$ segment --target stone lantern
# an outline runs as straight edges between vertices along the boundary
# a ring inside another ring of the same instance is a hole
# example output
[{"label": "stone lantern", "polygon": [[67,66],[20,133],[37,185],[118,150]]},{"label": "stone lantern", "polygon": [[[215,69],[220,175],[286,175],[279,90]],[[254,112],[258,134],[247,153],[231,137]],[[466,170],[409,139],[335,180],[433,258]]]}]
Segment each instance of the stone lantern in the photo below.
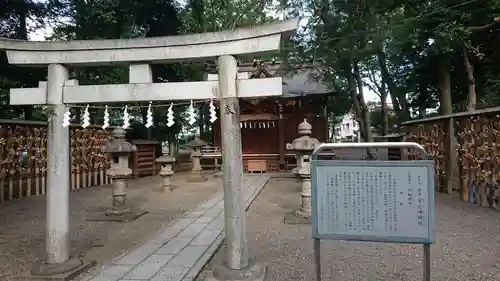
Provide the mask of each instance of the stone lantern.
[{"label": "stone lantern", "polygon": [[315,148],[319,145],[319,141],[315,138],[311,137],[312,131],[312,127],[307,121],[307,119],[303,119],[305,120],[298,126],[298,132],[299,138],[294,139],[292,143],[286,143],[286,149],[288,150],[295,151],[296,155],[297,163],[297,167],[292,170],[293,173],[298,175],[298,172],[301,168],[305,162],[309,161],[310,155]]},{"label": "stone lantern", "polygon": [[191,182],[202,182],[207,180],[207,178],[202,175],[202,171],[201,162],[202,153],[201,149],[206,146],[208,145],[208,143],[200,139],[198,135],[193,140],[187,143],[186,146],[191,148],[192,150],[191,154],[192,164],[192,170],[190,174],[189,175],[187,180]]},{"label": "stone lantern", "polygon": [[299,137],[294,140],[293,142],[286,145],[287,150],[295,151],[297,155],[297,167],[292,171],[299,177],[301,184],[301,205],[300,209],[286,215],[285,218],[285,222],[292,223],[309,223],[311,218],[311,180],[310,157],[311,153],[321,144],[317,139],[310,136],[312,133],[312,127],[305,118],[304,120],[298,127],[298,131]]},{"label": "stone lantern", "polygon": [[126,221],[135,219],[145,213],[145,212],[138,214],[132,212],[127,203],[126,196],[127,195],[126,191],[128,184],[128,180],[132,174],[132,169],[129,168],[129,156],[137,150],[135,146],[125,140],[126,131],[118,126],[112,133],[113,139],[107,142],[102,151],[111,155],[112,159],[111,167],[106,172],[107,176],[111,178],[113,183],[112,190],[113,203],[110,209],[106,210],[104,219],[103,216],[94,220]]},{"label": "stone lantern", "polygon": [[169,143],[167,142],[163,142],[162,145],[162,156],[156,159],[156,162],[160,163],[162,166],[160,171],[159,174],[163,179],[162,188],[163,192],[168,192],[172,190],[171,178],[174,173],[172,169],[172,165],[175,161],[175,158],[170,155],[169,154]]}]

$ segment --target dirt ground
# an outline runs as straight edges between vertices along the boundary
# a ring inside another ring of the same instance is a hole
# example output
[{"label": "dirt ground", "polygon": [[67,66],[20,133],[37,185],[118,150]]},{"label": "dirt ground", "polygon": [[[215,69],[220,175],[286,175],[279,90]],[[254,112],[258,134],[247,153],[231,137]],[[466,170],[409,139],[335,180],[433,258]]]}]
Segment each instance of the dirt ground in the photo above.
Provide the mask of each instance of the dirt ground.
[{"label": "dirt ground", "polygon": [[[468,204],[460,201],[456,195],[438,195],[436,201],[436,242],[431,248],[432,254],[432,281],[462,280],[500,281],[500,214],[493,210]],[[268,280],[281,281],[315,280],[314,259],[310,225],[288,225],[283,222],[284,215],[300,206],[299,184],[293,179],[271,179],[247,212],[250,254],[260,260],[268,263]],[[324,281],[422,281],[422,246],[416,245],[335,241],[322,241],[322,276]],[[222,258],[222,247],[197,280],[204,280],[213,264]]]},{"label": "dirt ground", "polygon": [[[135,221],[122,223],[114,222],[97,222],[87,221],[86,217],[103,212],[111,203],[111,186],[93,187],[70,192],[71,218],[71,255],[84,255],[88,259],[97,261],[97,267],[135,247],[145,241],[158,230],[164,227],[177,217],[210,197],[222,188],[221,180],[209,177],[209,181],[202,183],[186,183],[186,173],[179,173],[173,176],[173,184],[176,188],[170,193],[161,193],[161,177],[150,177],[134,180],[129,184],[128,195],[128,201],[132,207],[150,212]],[[45,197],[41,196],[22,200],[6,202],[0,206],[0,280],[5,281],[13,280],[16,275],[28,271],[33,263],[44,258],[45,246]]]}]

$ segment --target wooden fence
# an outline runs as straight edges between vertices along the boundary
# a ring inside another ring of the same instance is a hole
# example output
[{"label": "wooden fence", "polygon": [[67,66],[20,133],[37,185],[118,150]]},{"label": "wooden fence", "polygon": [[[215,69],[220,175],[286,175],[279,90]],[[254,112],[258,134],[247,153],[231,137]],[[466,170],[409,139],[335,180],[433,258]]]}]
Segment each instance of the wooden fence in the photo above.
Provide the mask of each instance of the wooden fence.
[{"label": "wooden fence", "polygon": [[[0,203],[9,200],[45,194],[46,188],[47,154],[52,152],[47,150],[47,122],[12,120],[0,120]],[[110,158],[101,151],[101,147],[110,137],[110,133],[96,126],[83,129],[78,126],[71,126],[70,132],[71,162],[71,189],[75,190],[110,183],[109,179],[104,175],[110,164]]]},{"label": "wooden fence", "polygon": [[[487,207],[498,208],[500,193],[498,182],[500,178],[500,168],[497,167],[500,162],[500,107],[483,110],[479,110],[473,113],[465,112],[402,123],[407,128],[405,140],[416,142],[423,145],[436,162],[436,178],[438,191],[453,193],[459,192],[461,200]],[[450,134],[450,127],[454,129],[454,135]]]}]

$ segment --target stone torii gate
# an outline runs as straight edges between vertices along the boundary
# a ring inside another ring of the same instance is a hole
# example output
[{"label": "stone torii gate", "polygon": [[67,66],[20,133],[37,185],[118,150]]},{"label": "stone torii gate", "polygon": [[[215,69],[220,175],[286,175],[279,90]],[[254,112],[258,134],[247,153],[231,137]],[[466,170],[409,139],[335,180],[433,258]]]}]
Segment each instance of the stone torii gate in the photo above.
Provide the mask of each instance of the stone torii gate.
[{"label": "stone torii gate", "polygon": [[[292,19],[271,24],[220,32],[152,38],[46,42],[29,42],[16,40],[0,39],[0,49],[6,50],[9,64],[36,67],[48,67],[48,82],[40,82],[38,88],[11,89],[10,105],[48,104],[51,109],[48,122],[47,184],[46,263],[33,268],[32,272],[37,278],[73,274],[85,267],[81,260],[69,254],[70,245],[69,209],[70,163],[69,128],[61,126],[68,104],[86,104],[99,103],[215,99],[220,100],[224,181],[225,239],[227,251],[224,264],[214,274],[217,278],[229,280],[246,276],[245,280],[260,279],[266,267],[257,263],[249,263],[246,229],[245,206],[243,199],[243,171],[238,98],[269,96],[278,96],[282,94],[282,78],[245,79],[237,74],[237,63],[233,55],[262,54],[279,51],[282,38],[294,33],[300,19]],[[150,64],[212,59],[218,57],[218,75],[217,80],[174,83],[153,83]],[[68,67],[109,65],[112,64],[129,64],[129,84],[79,86],[77,80],[68,80]]]}]

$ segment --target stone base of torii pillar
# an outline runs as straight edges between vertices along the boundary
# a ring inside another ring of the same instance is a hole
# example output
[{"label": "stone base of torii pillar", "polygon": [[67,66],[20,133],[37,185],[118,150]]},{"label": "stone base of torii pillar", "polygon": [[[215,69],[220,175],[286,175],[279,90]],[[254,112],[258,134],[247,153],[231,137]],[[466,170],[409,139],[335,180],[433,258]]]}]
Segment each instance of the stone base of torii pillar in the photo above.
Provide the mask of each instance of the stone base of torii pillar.
[{"label": "stone base of torii pillar", "polygon": [[38,264],[34,266],[29,274],[25,276],[21,276],[16,278],[17,281],[66,281],[73,280],[77,276],[89,270],[96,265],[95,261],[90,261],[83,260],[77,257],[73,257],[62,263],[54,264]]},{"label": "stone base of torii pillar", "polygon": [[261,281],[268,280],[267,275],[267,265],[263,263],[260,263],[253,259],[249,259],[248,265],[245,269],[239,270],[235,270],[229,269],[225,266],[223,261],[216,261],[214,264],[214,268],[211,275],[210,273],[205,281]]}]

